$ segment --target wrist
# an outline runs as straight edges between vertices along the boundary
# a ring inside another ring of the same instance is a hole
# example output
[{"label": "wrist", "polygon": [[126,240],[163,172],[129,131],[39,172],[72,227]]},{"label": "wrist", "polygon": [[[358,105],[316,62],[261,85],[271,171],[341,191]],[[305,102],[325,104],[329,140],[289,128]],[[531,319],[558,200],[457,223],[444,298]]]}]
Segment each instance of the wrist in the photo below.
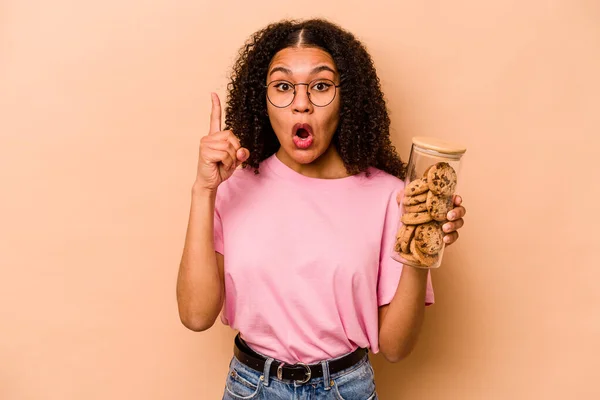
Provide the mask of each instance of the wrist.
[{"label": "wrist", "polygon": [[217,189],[208,188],[201,183],[203,182],[195,181],[192,187],[192,196],[194,197],[205,198],[212,198],[216,196]]},{"label": "wrist", "polygon": [[414,276],[422,279],[426,279],[431,269],[427,268],[423,268],[413,267],[409,265],[404,265],[404,269],[405,271],[409,271],[408,273]]}]

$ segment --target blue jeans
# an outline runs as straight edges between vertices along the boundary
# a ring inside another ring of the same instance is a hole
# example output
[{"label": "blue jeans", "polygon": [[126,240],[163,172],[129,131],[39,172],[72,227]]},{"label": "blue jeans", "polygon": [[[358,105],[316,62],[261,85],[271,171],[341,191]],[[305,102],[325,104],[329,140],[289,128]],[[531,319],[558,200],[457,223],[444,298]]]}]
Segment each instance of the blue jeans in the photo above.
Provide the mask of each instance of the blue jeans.
[{"label": "blue jeans", "polygon": [[268,357],[264,372],[259,372],[246,366],[233,357],[230,363],[223,400],[372,400],[378,399],[375,389],[374,372],[367,353],[361,361],[346,369],[329,375],[328,360],[321,362],[324,372],[322,377],[310,379],[307,383],[299,383],[287,380],[280,380],[275,376],[270,376],[268,372],[273,359]]}]

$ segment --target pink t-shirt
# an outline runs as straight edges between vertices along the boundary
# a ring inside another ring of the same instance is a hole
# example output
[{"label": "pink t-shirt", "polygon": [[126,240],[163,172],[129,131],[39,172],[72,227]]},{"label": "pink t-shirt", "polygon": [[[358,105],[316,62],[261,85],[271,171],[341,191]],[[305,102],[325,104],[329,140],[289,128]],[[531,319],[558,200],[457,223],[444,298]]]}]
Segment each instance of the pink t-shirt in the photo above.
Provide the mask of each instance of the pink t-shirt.
[{"label": "pink t-shirt", "polygon": [[[311,363],[340,356],[360,347],[369,347],[373,353],[379,352],[378,333],[378,306],[388,304],[395,295],[403,265],[390,258],[400,218],[395,194],[404,186],[402,180],[375,168],[370,168],[371,177],[361,174],[339,179],[320,179],[307,177],[294,171],[273,155],[260,163],[260,174],[255,175],[252,169],[239,169],[218,188],[215,209],[214,238],[215,250],[225,256],[225,300],[221,321],[239,331],[249,346],[259,353],[293,364],[298,362]],[[430,276],[427,285],[426,304],[432,304],[434,299]]]}]

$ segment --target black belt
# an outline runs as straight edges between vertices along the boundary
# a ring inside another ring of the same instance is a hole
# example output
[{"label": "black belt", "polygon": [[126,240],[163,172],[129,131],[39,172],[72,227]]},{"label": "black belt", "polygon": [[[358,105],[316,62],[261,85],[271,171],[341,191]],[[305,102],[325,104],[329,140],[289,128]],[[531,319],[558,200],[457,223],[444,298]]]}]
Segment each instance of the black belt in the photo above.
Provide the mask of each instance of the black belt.
[{"label": "black belt", "polygon": [[[321,363],[308,365],[303,363],[298,363],[294,365],[288,365],[281,361],[275,360],[271,364],[269,376],[275,376],[281,380],[291,380],[300,383],[306,383],[312,378],[319,378],[323,376],[323,371]],[[234,355],[241,363],[259,372],[263,372],[266,360],[266,358],[252,350],[243,340],[238,333],[235,338]],[[335,360],[329,361],[329,373],[332,374],[343,370],[352,366],[361,360],[368,353],[368,349],[364,348],[357,348],[355,351],[341,358]]]}]

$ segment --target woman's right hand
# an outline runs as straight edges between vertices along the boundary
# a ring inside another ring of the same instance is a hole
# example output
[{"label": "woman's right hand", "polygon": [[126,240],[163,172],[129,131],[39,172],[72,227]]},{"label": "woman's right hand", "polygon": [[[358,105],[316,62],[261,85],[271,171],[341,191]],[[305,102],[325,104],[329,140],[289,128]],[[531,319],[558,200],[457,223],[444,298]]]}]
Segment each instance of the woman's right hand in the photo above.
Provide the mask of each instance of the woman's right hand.
[{"label": "woman's right hand", "polygon": [[219,98],[217,94],[211,92],[212,106],[210,121],[210,129],[208,135],[201,138],[200,145],[198,168],[196,181],[196,185],[204,189],[215,191],[220,184],[231,176],[237,167],[244,161],[248,159],[250,153],[247,149],[242,148],[239,141],[232,131],[221,131],[221,107]]}]

